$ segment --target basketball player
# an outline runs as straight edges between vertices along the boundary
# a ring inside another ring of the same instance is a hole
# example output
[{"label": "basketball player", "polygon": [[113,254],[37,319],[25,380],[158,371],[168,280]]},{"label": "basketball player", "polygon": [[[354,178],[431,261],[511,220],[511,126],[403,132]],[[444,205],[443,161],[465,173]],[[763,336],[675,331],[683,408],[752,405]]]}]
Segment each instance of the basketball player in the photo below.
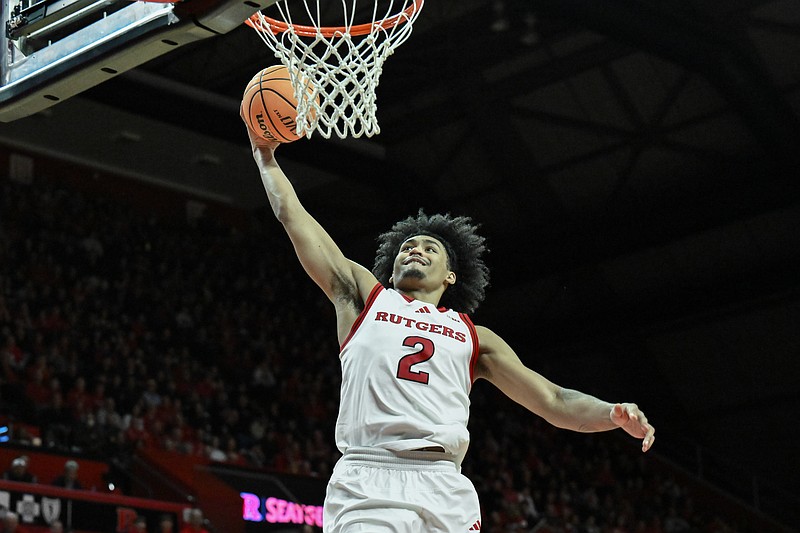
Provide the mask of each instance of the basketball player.
[{"label": "basketball player", "polygon": [[468,315],[482,301],[489,274],[481,258],[485,244],[468,218],[419,214],[399,222],[381,237],[373,272],[347,259],[329,235],[301,204],[291,184],[274,158],[276,145],[260,139],[249,132],[254,155],[271,207],[293,244],[300,263],[335,306],[342,373],[341,398],[335,438],[342,457],[336,465],[328,485],[324,508],[324,531],[332,533],[433,532],[463,533],[480,530],[479,500],[471,482],[459,470],[470,440],[467,429],[470,388],[475,379],[485,378],[518,403],[558,427],[587,433],[621,428],[641,441],[644,452],[654,443],[654,429],[634,403],[610,404],[580,392],[562,388],[524,366],[510,346],[489,329],[473,325]]}]

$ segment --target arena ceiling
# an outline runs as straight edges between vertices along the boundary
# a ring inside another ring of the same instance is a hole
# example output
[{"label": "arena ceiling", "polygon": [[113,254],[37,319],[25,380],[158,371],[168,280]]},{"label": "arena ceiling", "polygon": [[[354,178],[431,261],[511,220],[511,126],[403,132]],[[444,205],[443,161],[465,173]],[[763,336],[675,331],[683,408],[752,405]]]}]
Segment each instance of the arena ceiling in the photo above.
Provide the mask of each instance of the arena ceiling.
[{"label": "arena ceiling", "polygon": [[[563,383],[607,398],[632,397],[664,424],[659,437],[676,450],[689,440],[740,469],[800,492],[796,446],[786,430],[799,408],[800,318],[800,4],[792,0],[604,0],[428,0],[409,41],[387,60],[378,90],[380,134],[370,139],[327,140],[317,137],[282,147],[279,152],[307,205],[354,258],[369,264],[377,232],[419,208],[470,215],[482,224],[491,249],[492,290],[477,318],[509,339],[529,364]],[[275,61],[252,30],[242,27],[227,34],[188,45],[107,82],[43,114],[10,124],[44,138],[63,128],[84,132],[64,150],[120,168],[252,208],[265,205],[235,108],[251,75]]]}]

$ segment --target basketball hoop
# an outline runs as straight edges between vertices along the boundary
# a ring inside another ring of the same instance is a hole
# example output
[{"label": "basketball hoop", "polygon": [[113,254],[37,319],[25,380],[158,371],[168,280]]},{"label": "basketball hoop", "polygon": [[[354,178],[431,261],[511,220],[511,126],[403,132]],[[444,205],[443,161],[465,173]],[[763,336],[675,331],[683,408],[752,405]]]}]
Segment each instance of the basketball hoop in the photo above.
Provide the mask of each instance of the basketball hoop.
[{"label": "basketball hoop", "polygon": [[[361,10],[356,10],[356,0],[341,0],[341,16],[335,13],[337,25],[330,25],[332,3],[319,0],[302,0],[302,10],[300,0],[279,0],[276,5],[280,18],[271,18],[257,11],[247,22],[289,70],[297,102],[297,133],[309,137],[315,129],[326,139],[335,133],[340,138],[365,136],[370,137],[380,132],[376,117],[376,92],[385,59],[410,36],[413,24],[422,9],[424,0],[373,0],[370,22],[355,24],[356,15],[369,9],[362,6]],[[326,3],[326,10],[321,10],[320,3]],[[294,12],[290,11],[289,3],[296,7]]]}]

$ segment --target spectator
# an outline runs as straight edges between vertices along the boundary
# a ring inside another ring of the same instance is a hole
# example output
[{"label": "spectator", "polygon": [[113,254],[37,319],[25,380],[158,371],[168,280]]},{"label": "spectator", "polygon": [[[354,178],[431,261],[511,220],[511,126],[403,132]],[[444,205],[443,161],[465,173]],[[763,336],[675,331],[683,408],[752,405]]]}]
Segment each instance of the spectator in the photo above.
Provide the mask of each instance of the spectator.
[{"label": "spectator", "polygon": [[63,487],[69,489],[83,489],[82,485],[77,476],[79,467],[78,463],[73,460],[65,461],[63,473],[54,479],[52,483],[55,486]]},{"label": "spectator", "polygon": [[19,382],[20,380],[18,373],[18,370],[15,365],[16,359],[14,347],[16,346],[14,342],[13,337],[9,336],[5,346],[0,349],[0,385],[4,382],[15,387],[20,387],[21,392],[25,390]]},{"label": "spectator", "polygon": [[0,533],[14,533],[18,531],[18,516],[14,513],[9,511],[5,513],[0,521]]},{"label": "spectator", "polygon": [[3,477],[5,480],[29,483],[37,483],[38,481],[37,477],[28,471],[29,460],[28,456],[23,455],[14,459],[9,469],[4,472]]},{"label": "spectator", "polygon": [[72,412],[73,417],[78,420],[91,410],[90,397],[86,389],[86,379],[82,376],[78,376],[75,380],[72,388],[68,391],[66,399],[66,405]]},{"label": "spectator", "polygon": [[0,523],[0,533],[29,533],[29,528],[19,525],[19,516],[15,513],[8,510]]},{"label": "spectator", "polygon": [[21,371],[25,366],[28,357],[16,342],[16,339],[13,335],[9,334],[5,338],[0,353],[7,357],[10,365],[17,372]]},{"label": "spectator", "polygon": [[45,406],[50,402],[51,394],[51,390],[48,384],[45,384],[46,368],[42,367],[32,367],[28,369],[29,379],[25,387],[25,392],[27,396],[33,403],[37,411]]},{"label": "spectator", "polygon": [[220,438],[216,435],[211,437],[211,441],[206,447],[206,452],[207,456],[210,460],[219,462],[223,462],[227,459],[227,455],[225,453],[221,448],[220,443]]},{"label": "spectator", "polygon": [[149,378],[146,383],[146,388],[142,395],[142,399],[144,403],[147,408],[160,406],[162,402],[162,395],[158,392],[157,383],[155,379]]},{"label": "spectator", "polygon": [[72,425],[74,421],[71,412],[66,406],[63,399],[63,394],[58,390],[52,395],[50,403],[42,409],[39,415],[39,421],[42,427],[42,431],[45,442],[51,445],[55,443],[67,444],[71,442]]},{"label": "spectator", "polygon": [[146,518],[142,515],[138,515],[134,521],[129,527],[125,533],[147,533],[147,523]]},{"label": "spectator", "polygon": [[168,514],[162,514],[159,520],[159,526],[158,533],[174,533],[174,522],[172,516]]},{"label": "spectator", "polygon": [[204,516],[202,510],[198,508],[194,508],[189,511],[188,515],[187,524],[181,529],[180,533],[208,533],[207,529],[203,528],[204,520]]},{"label": "spectator", "polygon": [[669,508],[668,514],[663,523],[663,529],[665,533],[677,533],[691,530],[688,521],[680,515],[674,506]]}]

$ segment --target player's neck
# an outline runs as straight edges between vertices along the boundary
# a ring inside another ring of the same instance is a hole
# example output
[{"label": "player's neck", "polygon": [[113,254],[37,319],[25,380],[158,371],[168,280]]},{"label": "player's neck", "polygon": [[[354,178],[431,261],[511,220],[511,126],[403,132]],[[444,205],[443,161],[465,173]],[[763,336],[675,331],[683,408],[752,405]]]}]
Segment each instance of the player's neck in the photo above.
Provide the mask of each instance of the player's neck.
[{"label": "player's neck", "polygon": [[438,307],[443,291],[431,291],[420,288],[416,289],[395,289],[405,296],[419,301],[431,304]]}]

